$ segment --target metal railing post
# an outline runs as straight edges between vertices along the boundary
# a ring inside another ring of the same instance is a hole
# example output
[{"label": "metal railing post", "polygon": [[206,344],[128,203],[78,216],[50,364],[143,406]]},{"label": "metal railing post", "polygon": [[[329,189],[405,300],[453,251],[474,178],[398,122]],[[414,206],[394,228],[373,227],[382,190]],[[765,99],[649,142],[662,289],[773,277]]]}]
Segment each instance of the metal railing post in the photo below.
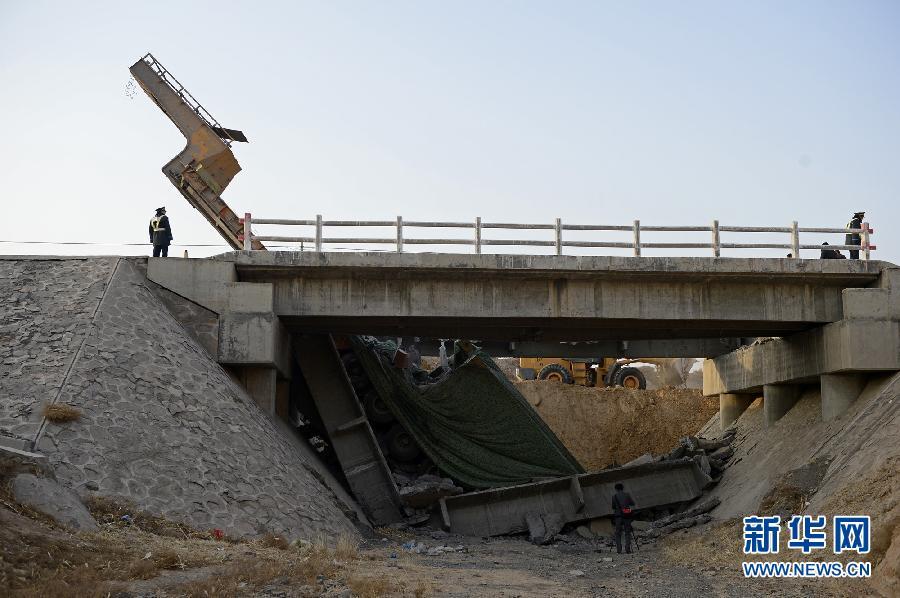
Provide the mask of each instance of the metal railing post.
[{"label": "metal railing post", "polygon": [[791,235],[792,255],[794,259],[800,259],[800,249],[799,230],[798,221],[793,221],[791,228]]},{"label": "metal railing post", "polygon": [[634,256],[639,257],[641,256],[640,227],[640,220],[634,220],[633,227],[633,244]]},{"label": "metal railing post", "polygon": [[556,218],[555,225],[556,242],[555,243],[556,251],[556,255],[561,256],[562,254],[562,225],[561,218]]},{"label": "metal railing post", "polygon": [[396,235],[397,253],[403,253],[403,222],[401,216],[397,216],[396,220],[397,222],[396,226],[397,228]]},{"label": "metal railing post", "polygon": [[869,223],[863,221],[862,226],[863,230],[862,234],[863,252],[864,258],[867,262],[870,258],[870,242]]},{"label": "metal railing post", "polygon": [[251,217],[251,213],[245,213],[244,217],[243,228],[243,248],[246,253],[252,251],[252,234]]},{"label": "metal railing post", "polygon": [[317,214],[316,219],[315,242],[315,252],[322,252],[322,216]]},{"label": "metal railing post", "polygon": [[481,217],[476,217],[475,226],[475,248],[476,254],[481,254],[482,250],[482,232]]},{"label": "metal railing post", "polygon": [[713,252],[715,257],[720,257],[720,241],[719,220],[713,220],[712,225],[712,246]]}]

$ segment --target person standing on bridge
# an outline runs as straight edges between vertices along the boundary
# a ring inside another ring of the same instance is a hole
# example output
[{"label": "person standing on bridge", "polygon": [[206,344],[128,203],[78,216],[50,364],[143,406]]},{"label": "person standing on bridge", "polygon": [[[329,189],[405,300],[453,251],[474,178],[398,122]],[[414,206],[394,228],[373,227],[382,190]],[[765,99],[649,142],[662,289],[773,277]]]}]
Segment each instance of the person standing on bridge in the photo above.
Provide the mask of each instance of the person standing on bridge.
[{"label": "person standing on bridge", "polygon": [[[847,230],[856,229],[861,229],[865,212],[855,212],[852,218],[847,225]],[[859,233],[848,233],[845,238],[845,244],[860,246],[861,244],[861,237]],[[850,259],[859,259],[859,250],[849,250]]]},{"label": "person standing on bridge", "polygon": [[615,541],[617,553],[622,554],[622,546],[623,534],[624,534],[625,553],[632,553],[631,546],[633,534],[632,527],[633,509],[635,502],[631,495],[624,491],[624,487],[622,483],[615,483],[615,492],[612,498],[612,507],[615,524]]},{"label": "person standing on bridge", "polygon": [[164,206],[156,209],[156,215],[151,219],[149,229],[150,241],[153,246],[153,257],[167,257],[169,245],[173,239],[171,228]]}]

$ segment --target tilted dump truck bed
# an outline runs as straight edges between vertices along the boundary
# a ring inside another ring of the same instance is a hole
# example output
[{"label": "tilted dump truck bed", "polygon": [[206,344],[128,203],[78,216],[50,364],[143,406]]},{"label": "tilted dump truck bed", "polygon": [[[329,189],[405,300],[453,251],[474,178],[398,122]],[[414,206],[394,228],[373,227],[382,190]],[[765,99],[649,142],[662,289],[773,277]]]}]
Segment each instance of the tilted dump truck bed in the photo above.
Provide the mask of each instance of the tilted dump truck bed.
[{"label": "tilted dump truck bed", "polygon": [[[151,54],[147,54],[130,67],[130,72],[144,91],[172,121],[187,138],[187,146],[161,169],[179,191],[216,229],[233,249],[243,249],[243,225],[241,220],[220,196],[241,168],[230,148],[231,141],[247,141],[242,132],[223,128],[212,116]],[[253,249],[265,249],[262,243],[253,239]]]}]

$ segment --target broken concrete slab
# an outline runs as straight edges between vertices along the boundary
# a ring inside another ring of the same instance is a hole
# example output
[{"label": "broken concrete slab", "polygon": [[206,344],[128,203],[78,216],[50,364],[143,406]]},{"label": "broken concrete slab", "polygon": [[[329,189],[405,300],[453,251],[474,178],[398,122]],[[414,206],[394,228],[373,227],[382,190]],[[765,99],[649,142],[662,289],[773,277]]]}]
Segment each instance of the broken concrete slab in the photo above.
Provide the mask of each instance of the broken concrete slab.
[{"label": "broken concrete slab", "polygon": [[542,545],[551,542],[556,535],[561,531],[565,523],[562,517],[559,513],[530,513],[525,516],[525,521],[528,528],[529,536],[529,541],[535,544]]},{"label": "broken concrete slab", "polygon": [[717,497],[713,497],[694,506],[680,513],[676,513],[667,517],[657,520],[653,522],[653,527],[658,528],[662,528],[682,519],[695,517],[698,515],[709,512],[720,504],[722,500]]},{"label": "broken concrete slab", "polygon": [[400,497],[405,505],[418,509],[427,508],[439,502],[441,498],[460,494],[464,491],[449,478],[439,478],[435,476],[423,476],[411,484],[401,487],[399,491]]},{"label": "broken concrete slab", "polygon": [[25,473],[16,475],[11,482],[11,490],[16,501],[32,508],[52,518],[59,523],[66,526],[79,531],[97,531],[99,527],[88,510],[73,491],[48,478],[38,477],[32,474]]},{"label": "broken concrete slab", "polygon": [[709,459],[716,459],[722,461],[727,461],[734,454],[734,450],[729,446],[724,446],[716,450],[709,454]]}]

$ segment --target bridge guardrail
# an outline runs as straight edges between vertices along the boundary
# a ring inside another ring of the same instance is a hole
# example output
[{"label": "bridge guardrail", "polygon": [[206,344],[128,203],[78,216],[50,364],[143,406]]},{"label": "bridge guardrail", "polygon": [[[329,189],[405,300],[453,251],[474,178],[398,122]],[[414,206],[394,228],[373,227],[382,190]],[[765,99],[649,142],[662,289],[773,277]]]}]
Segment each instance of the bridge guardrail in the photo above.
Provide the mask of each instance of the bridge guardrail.
[{"label": "bridge guardrail", "polygon": [[[421,244],[474,246],[476,254],[481,254],[484,246],[519,246],[554,247],[557,255],[563,255],[563,248],[570,247],[599,248],[631,248],[635,256],[642,256],[642,249],[664,248],[711,249],[715,257],[720,257],[722,249],[788,249],[792,257],[799,258],[801,250],[821,250],[823,245],[801,244],[800,233],[835,234],[860,234],[861,245],[827,245],[832,250],[859,250],[864,260],[870,259],[870,252],[876,249],[869,236],[875,232],[865,221],[859,229],[837,228],[801,227],[794,220],[789,227],[759,227],[723,226],[715,219],[710,226],[648,226],[635,219],[632,225],[563,224],[559,217],[551,224],[533,224],[485,222],[479,217],[473,222],[451,222],[405,221],[399,215],[396,220],[374,221],[344,220],[324,220],[320,214],[313,220],[254,218],[247,212],[242,220],[243,234],[239,236],[245,251],[251,251],[252,239],[260,241],[311,244],[316,252],[322,252],[325,244],[375,244],[394,245],[397,253],[403,253],[405,245]],[[326,237],[323,230],[327,227],[395,227],[397,236],[390,238]],[[641,232],[708,232],[711,236],[710,243],[653,242],[641,242]],[[790,243],[722,243],[719,237],[722,232],[737,233],[783,233],[789,235]],[[404,238],[404,228],[434,228],[475,229],[471,238]],[[563,240],[563,231],[632,232],[632,242]],[[553,231],[554,240],[524,239],[485,239],[482,232],[486,229]],[[314,227],[314,236],[293,236],[257,235],[252,228],[253,224]]]}]

